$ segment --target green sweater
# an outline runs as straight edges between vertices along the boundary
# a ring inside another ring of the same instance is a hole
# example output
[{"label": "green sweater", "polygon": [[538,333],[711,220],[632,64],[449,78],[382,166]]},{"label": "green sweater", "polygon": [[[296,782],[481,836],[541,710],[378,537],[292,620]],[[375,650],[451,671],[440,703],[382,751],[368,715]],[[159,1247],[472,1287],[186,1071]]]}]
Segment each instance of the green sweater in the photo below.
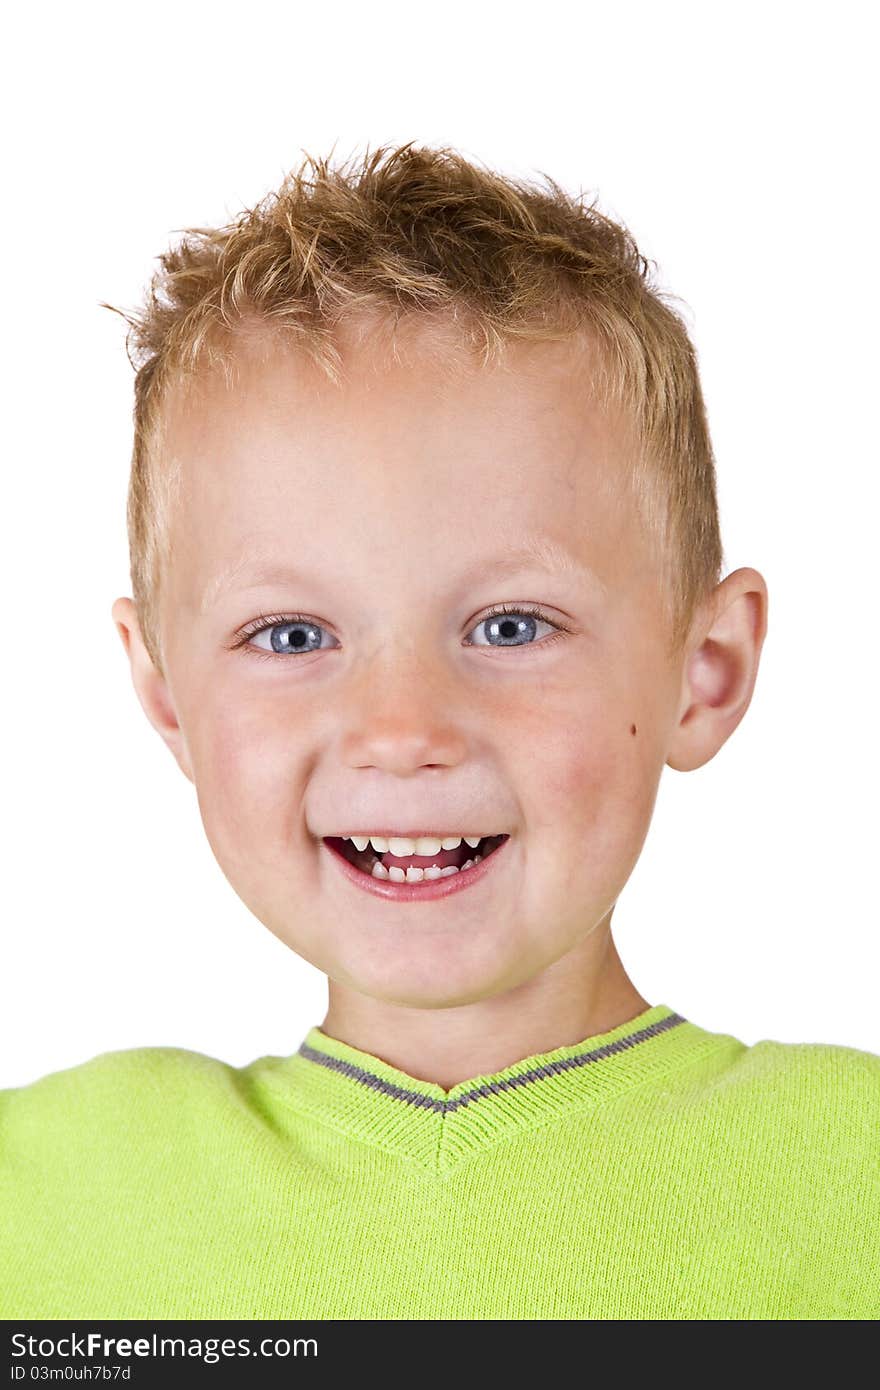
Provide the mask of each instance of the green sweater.
[{"label": "green sweater", "polygon": [[575,1319],[875,1319],[880,1308],[880,1056],[837,1045],[742,1041],[704,1029],[658,1004],[615,1029],[442,1091],[312,1027],[294,1056],[262,1058],[241,1069],[181,1048],[149,1047],[108,1053],[0,1095],[0,1317],[8,1318]]}]

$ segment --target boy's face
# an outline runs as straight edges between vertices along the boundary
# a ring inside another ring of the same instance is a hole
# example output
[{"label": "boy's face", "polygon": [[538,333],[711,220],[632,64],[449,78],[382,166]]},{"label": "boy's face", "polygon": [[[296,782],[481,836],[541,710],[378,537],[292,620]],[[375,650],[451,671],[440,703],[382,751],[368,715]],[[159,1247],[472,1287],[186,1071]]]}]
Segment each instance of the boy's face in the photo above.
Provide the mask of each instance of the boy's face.
[{"label": "boy's face", "polygon": [[[293,352],[242,353],[235,387],[207,379],[189,401],[170,406],[167,453],[182,463],[182,497],[173,525],[174,557],[162,613],[168,717],[161,731],[195,785],[207,836],[221,868],[251,911],[282,940],[336,982],[373,998],[424,1009],[485,1000],[533,979],[576,951],[609,917],[640,853],[682,708],[682,662],[666,658],[658,592],[632,506],[615,482],[627,469],[622,431],[591,402],[587,380],[564,345],[511,348],[507,368],[446,370],[424,335],[403,360],[378,368],[375,348],[347,345],[347,384],[335,388]],[[465,890],[434,899],[390,902],[353,884],[321,837],[387,829],[509,835],[496,865]],[[313,631],[307,650],[272,651],[270,629],[235,647],[243,627],[266,615],[278,622],[302,614]],[[541,609],[541,621],[504,646],[485,617],[500,605]]]}]

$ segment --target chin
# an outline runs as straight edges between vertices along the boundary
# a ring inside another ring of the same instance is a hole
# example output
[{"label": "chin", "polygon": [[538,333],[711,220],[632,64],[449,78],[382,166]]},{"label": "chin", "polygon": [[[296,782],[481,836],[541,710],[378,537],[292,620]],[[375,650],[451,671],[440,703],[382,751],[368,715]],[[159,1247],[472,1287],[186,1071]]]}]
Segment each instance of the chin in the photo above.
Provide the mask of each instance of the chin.
[{"label": "chin", "polygon": [[339,968],[329,970],[330,978],[365,996],[401,1008],[432,1010],[462,1008],[500,996],[540,974],[545,962],[530,963],[522,951],[517,952],[514,939],[508,937],[502,950],[497,943],[473,943],[470,950],[453,950],[448,942],[438,943],[435,951],[422,945],[421,952],[391,955],[383,958],[377,953],[367,957],[360,955],[356,961],[349,952],[339,962]]}]

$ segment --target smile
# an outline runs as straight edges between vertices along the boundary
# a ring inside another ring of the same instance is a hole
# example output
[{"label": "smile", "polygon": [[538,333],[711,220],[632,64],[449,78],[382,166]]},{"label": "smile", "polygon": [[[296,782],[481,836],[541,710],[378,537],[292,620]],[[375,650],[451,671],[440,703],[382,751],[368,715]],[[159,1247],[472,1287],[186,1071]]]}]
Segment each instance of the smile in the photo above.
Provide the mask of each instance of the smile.
[{"label": "smile", "polygon": [[[470,857],[460,867],[435,862],[444,855],[407,856],[407,868],[386,865],[391,855],[378,855],[369,845],[360,852],[350,840],[337,837],[324,837],[321,842],[348,879],[361,889],[388,900],[411,901],[444,897],[463,890],[483,880],[509,838],[508,834],[481,839]],[[422,860],[414,864],[413,859]]]}]

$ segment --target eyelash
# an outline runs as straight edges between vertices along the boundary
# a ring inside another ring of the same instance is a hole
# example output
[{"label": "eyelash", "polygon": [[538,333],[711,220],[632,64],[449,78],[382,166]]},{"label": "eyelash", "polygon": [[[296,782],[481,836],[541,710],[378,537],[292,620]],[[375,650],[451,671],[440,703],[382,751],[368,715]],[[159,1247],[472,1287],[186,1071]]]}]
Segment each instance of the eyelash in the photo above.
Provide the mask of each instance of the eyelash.
[{"label": "eyelash", "polygon": [[[232,646],[232,650],[243,649],[259,659],[268,660],[286,659],[283,653],[268,652],[249,646],[249,638],[276,625],[302,623],[311,624],[315,620],[305,614],[282,614],[262,615],[242,629]],[[530,605],[514,604],[504,604],[484,614],[474,627],[479,626],[494,617],[501,617],[513,614],[535,618],[557,629],[555,633],[534,643],[525,644],[526,647],[542,647],[551,645],[567,634],[568,629],[548,617],[539,609]]]}]

